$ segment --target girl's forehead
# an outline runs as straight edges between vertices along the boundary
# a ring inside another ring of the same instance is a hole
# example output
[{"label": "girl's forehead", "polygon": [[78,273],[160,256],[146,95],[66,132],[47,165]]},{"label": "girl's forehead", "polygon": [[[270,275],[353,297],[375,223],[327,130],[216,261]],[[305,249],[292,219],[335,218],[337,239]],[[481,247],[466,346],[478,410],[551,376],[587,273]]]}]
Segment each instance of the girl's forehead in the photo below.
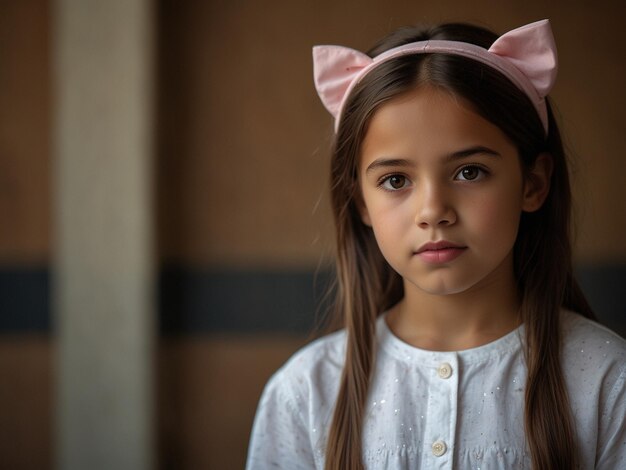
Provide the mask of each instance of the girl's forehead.
[{"label": "girl's forehead", "polygon": [[364,138],[361,144],[361,160],[389,154],[396,155],[417,153],[422,154],[444,154],[457,151],[458,147],[482,145],[488,147],[496,147],[508,151],[514,146],[502,131],[475,111],[471,103],[465,99],[445,90],[431,86],[420,86],[381,105],[371,118]]}]

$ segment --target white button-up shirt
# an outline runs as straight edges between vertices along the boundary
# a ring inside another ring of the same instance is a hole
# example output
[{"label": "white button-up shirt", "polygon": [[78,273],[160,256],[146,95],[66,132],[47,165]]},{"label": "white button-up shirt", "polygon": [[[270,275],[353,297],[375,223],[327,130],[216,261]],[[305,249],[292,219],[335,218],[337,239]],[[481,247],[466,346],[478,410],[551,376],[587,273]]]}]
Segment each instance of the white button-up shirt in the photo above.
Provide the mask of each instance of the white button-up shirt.
[{"label": "white button-up shirt", "polygon": [[[531,469],[531,463],[524,432],[524,395],[526,372],[521,344],[523,326],[494,342],[472,349],[455,352],[438,352],[419,349],[406,344],[393,335],[381,315],[377,323],[377,350],[374,374],[370,386],[363,427],[363,463],[369,469]],[[247,465],[248,470],[275,468],[288,469],[323,469],[325,446],[339,384],[345,352],[345,333],[341,331],[315,341],[294,355],[269,381],[260,401],[250,443]],[[626,342],[611,331],[576,314],[563,312],[563,367],[572,410],[583,469],[626,469]]]}]

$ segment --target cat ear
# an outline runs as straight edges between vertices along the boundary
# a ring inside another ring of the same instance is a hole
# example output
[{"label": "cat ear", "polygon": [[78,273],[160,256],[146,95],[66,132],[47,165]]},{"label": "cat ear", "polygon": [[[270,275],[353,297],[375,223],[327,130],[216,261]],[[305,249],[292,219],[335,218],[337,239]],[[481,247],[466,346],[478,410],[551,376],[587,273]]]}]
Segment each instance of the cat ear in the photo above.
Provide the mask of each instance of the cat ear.
[{"label": "cat ear", "polygon": [[506,33],[497,39],[489,49],[490,52],[508,60],[528,78],[541,98],[547,97],[555,82],[558,68],[556,46],[549,20],[545,19],[523,26]]},{"label": "cat ear", "polygon": [[314,46],[313,51],[314,77],[317,93],[326,108],[336,119],[346,92],[356,76],[363,68],[372,63],[372,59],[364,53],[346,47],[330,45],[324,46]]}]

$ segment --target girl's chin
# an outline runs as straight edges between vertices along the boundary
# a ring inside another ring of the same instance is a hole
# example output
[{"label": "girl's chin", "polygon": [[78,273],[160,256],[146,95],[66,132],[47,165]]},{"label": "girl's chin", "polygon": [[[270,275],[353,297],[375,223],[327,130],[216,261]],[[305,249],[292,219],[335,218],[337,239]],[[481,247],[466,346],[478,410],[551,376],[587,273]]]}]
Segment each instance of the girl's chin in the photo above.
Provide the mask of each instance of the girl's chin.
[{"label": "girl's chin", "polygon": [[472,284],[453,282],[447,279],[442,279],[419,282],[410,281],[407,283],[405,278],[405,290],[411,286],[417,290],[418,292],[432,296],[454,296],[468,292],[471,288]]}]

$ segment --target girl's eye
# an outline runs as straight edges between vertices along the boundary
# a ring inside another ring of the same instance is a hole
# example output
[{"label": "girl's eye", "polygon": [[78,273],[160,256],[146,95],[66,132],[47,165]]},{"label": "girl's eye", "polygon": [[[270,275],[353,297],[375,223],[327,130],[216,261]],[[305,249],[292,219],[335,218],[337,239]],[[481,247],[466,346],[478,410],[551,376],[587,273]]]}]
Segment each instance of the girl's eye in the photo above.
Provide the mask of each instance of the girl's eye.
[{"label": "girl's eye", "polygon": [[408,185],[408,180],[405,176],[399,175],[391,175],[384,178],[380,183],[383,188],[390,191],[396,191],[402,189]]},{"label": "girl's eye", "polygon": [[457,175],[457,179],[468,181],[473,181],[481,178],[485,176],[486,172],[483,168],[475,165],[471,165],[465,167],[461,169]]}]

